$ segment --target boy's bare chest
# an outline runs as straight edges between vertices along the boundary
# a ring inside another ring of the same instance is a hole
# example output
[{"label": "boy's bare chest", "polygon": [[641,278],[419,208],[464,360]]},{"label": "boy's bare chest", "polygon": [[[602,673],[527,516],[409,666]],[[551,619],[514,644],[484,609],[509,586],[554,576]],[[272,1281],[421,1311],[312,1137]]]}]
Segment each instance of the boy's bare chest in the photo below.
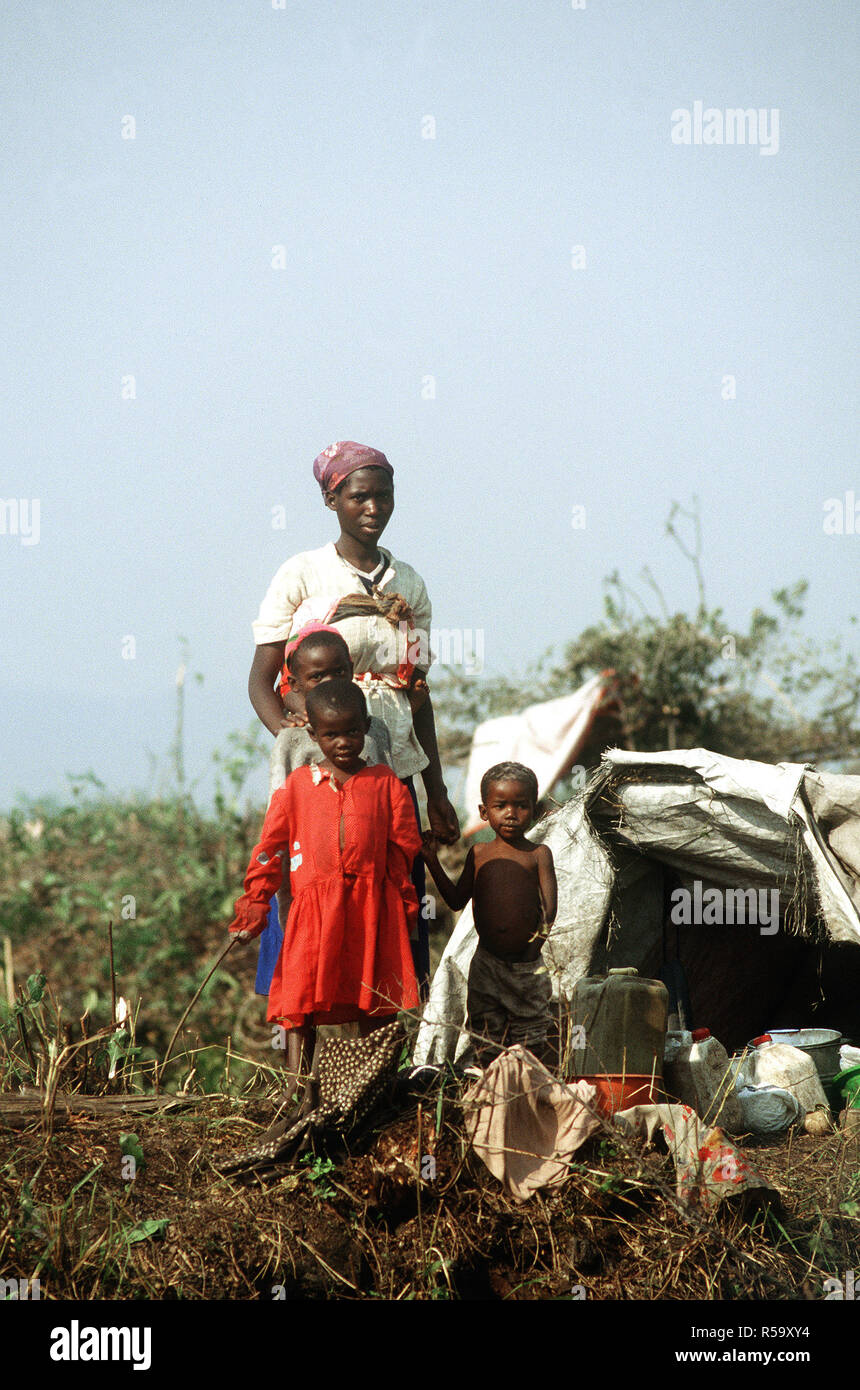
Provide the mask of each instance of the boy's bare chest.
[{"label": "boy's bare chest", "polygon": [[475,846],[475,871],[476,875],[497,865],[513,866],[534,878],[536,884],[538,879],[537,853],[533,851],[522,851],[506,846],[499,847],[495,845],[479,846]]},{"label": "boy's bare chest", "polygon": [[498,918],[517,918],[524,915],[531,918],[539,907],[539,883],[536,855],[513,852],[476,857],[473,897],[476,912],[480,915],[487,912]]}]

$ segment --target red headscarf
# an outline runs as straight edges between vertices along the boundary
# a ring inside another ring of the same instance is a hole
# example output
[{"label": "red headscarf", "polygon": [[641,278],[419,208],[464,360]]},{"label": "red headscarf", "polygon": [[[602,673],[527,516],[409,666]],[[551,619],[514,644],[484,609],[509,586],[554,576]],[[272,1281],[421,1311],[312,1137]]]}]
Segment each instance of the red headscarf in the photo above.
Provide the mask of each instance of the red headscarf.
[{"label": "red headscarf", "polygon": [[310,621],[303,626],[296,636],[285,645],[284,660],[280,681],[280,692],[283,699],[290,690],[288,681],[289,663],[291,657],[302,642],[312,635],[324,632],[336,635],[347,645],[342,633],[335,627],[316,621]]},{"label": "red headscarf", "polygon": [[393,469],[385,455],[379,451],[352,441],[337,441],[331,445],[316,458],[313,468],[314,475],[324,494],[335,489],[353,472],[366,467],[380,467],[393,479]]}]

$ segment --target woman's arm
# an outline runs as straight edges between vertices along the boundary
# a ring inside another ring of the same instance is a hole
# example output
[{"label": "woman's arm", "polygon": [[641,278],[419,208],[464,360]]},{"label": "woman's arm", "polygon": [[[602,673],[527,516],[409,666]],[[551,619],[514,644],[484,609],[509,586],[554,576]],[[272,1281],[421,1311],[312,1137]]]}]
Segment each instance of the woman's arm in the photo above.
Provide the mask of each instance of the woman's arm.
[{"label": "woman's arm", "polygon": [[[452,844],[460,837],[460,829],[457,815],[448,798],[443,779],[438,749],[432,701],[428,693],[426,700],[413,714],[413,724],[417,738],[429,760],[429,766],[421,773],[427,795],[428,805],[428,817],[433,834],[443,843]],[[425,673],[418,671],[416,677],[423,679]]]},{"label": "woman's arm", "polygon": [[281,566],[272,580],[262,602],[258,617],[252,625],[256,642],[255,653],[248,681],[248,691],[253,708],[266,728],[276,736],[285,724],[284,708],[304,714],[303,701],[294,695],[289,695],[283,703],[273,687],[283,667],[286,642],[293,615],[307,596],[308,580],[307,557],[304,553],[292,557]]},{"label": "woman's arm", "polygon": [[248,691],[252,706],[263,724],[272,734],[277,735],[287,723],[283,710],[293,708],[293,702],[297,702],[296,708],[303,713],[301,696],[289,695],[283,705],[273,686],[283,666],[286,642],[261,644],[256,647],[248,682]]}]

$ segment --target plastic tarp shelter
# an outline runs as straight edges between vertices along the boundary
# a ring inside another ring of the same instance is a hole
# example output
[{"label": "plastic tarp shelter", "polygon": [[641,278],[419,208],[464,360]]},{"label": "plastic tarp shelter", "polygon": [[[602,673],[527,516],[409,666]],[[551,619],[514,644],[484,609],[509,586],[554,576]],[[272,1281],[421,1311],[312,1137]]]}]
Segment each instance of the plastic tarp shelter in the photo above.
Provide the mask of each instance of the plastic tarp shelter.
[{"label": "plastic tarp shelter", "polygon": [[[860,777],[828,774],[800,764],[768,764],[725,757],[703,749],[648,753],[608,750],[584,789],[529,831],[531,840],[547,843],[553,851],[559,888],[558,916],[542,952],[557,1001],[569,1000],[577,980],[615,966],[635,966],[644,976],[659,977],[667,960],[680,959],[688,982],[695,1027],[706,1026],[730,1049],[773,1027],[833,1026],[860,1041]],[[416,1042],[415,1064],[436,1064],[462,1056],[469,1046],[464,1025],[468,971],[477,940],[470,905],[462,912],[436,971]],[[708,888],[778,892],[778,927],[765,930],[752,921],[701,921],[677,926],[671,916],[678,888],[706,898]]]},{"label": "plastic tarp shelter", "polygon": [[465,783],[465,798],[469,819],[463,833],[472,834],[484,825],[476,813],[480,800],[480,782],[485,771],[496,764],[508,760],[517,761],[531,768],[537,776],[539,797],[546,795],[560,777],[570,769],[587,740],[588,734],[595,717],[602,707],[612,683],[612,672],[594,676],[573,694],[529,706],[519,713],[501,716],[481,723],[474,730]]}]

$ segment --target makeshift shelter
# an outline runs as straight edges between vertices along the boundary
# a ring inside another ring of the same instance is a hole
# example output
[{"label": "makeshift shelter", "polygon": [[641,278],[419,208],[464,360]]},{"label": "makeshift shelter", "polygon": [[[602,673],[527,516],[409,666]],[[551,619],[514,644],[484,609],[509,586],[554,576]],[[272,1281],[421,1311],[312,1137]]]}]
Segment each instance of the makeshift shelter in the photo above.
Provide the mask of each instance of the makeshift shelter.
[{"label": "makeshift shelter", "polygon": [[[543,951],[556,999],[569,999],[578,978],[617,966],[635,966],[646,976],[659,977],[667,961],[679,958],[686,973],[695,1026],[706,1026],[731,1049],[769,1028],[815,1025],[839,1028],[848,1036],[860,1037],[860,777],[830,775],[799,764],[769,765],[696,750],[649,753],[609,750],[583,791],[532,829],[529,837],[553,850],[559,887],[558,917]],[[463,1053],[469,1042],[463,1030],[468,969],[477,942],[470,906],[460,917],[435,974],[416,1045],[415,1063],[436,1063]],[[745,905],[777,906],[775,921],[751,920],[755,913],[719,910],[742,895]],[[676,921],[686,905],[693,922]]]},{"label": "makeshift shelter", "polygon": [[573,694],[531,705],[519,713],[501,716],[481,723],[474,730],[466,775],[465,794],[468,817],[463,833],[469,836],[484,826],[476,811],[480,801],[480,781],[487,768],[506,760],[518,761],[531,768],[537,776],[539,798],[550,792],[557,781],[574,766],[586,746],[598,715],[614,712],[614,671],[605,671],[592,678]]}]

